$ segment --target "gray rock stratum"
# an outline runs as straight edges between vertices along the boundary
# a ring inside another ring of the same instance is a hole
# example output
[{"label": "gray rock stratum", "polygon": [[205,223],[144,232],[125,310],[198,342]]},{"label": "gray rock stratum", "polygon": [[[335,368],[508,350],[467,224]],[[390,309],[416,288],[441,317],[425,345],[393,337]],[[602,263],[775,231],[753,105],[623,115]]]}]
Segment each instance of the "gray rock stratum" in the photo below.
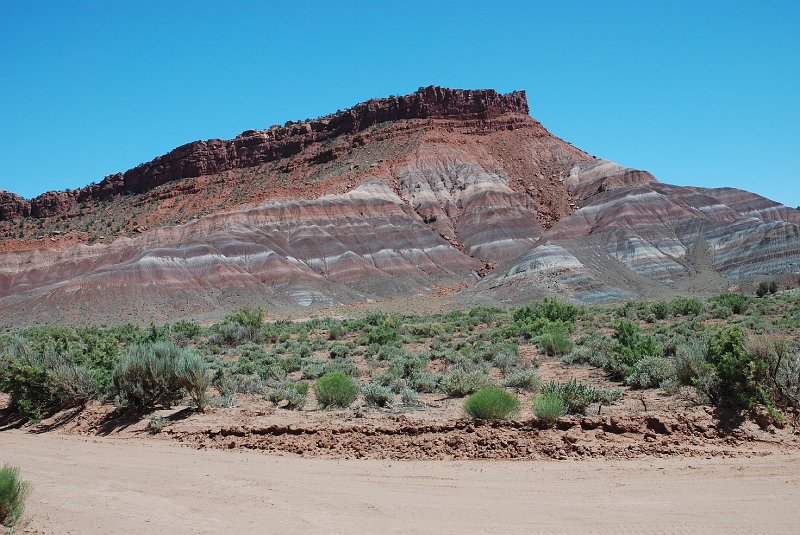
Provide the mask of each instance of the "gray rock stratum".
[{"label": "gray rock stratum", "polygon": [[[551,294],[586,302],[717,291],[741,282],[800,271],[800,212],[742,190],[670,186],[656,180],[651,174],[592,157],[554,136],[529,116],[524,91],[501,96],[493,91],[463,91],[427,87],[409,96],[372,101],[315,121],[246,132],[232,141],[196,142],[83,190],[47,193],[30,202],[0,191],[0,220],[6,237],[0,250],[0,308],[7,324],[42,322],[145,322],[220,313],[243,304],[288,309],[451,292],[453,299],[486,303],[511,302]],[[44,229],[29,236],[28,227]]]}]

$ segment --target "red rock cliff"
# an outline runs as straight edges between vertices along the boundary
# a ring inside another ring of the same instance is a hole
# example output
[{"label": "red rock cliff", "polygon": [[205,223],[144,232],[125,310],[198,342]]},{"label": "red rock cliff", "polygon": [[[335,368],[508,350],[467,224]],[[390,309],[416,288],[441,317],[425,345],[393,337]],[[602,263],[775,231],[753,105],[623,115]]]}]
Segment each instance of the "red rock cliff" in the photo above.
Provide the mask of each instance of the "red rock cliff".
[{"label": "red rock cliff", "polygon": [[409,95],[370,100],[343,111],[314,120],[295,123],[290,121],[284,127],[274,126],[267,130],[249,130],[230,140],[196,141],[177,148],[167,154],[125,172],[107,177],[100,183],[77,190],[48,192],[37,197],[29,203],[12,194],[0,194],[0,220],[7,220],[30,215],[39,218],[56,216],[67,212],[80,202],[103,199],[119,193],[141,193],[171,181],[223,172],[232,169],[249,167],[295,155],[311,144],[324,141],[344,134],[353,134],[379,123],[398,120],[443,118],[478,121],[487,121],[507,113],[529,114],[525,91],[500,94],[493,90],[460,90],[429,86]]}]

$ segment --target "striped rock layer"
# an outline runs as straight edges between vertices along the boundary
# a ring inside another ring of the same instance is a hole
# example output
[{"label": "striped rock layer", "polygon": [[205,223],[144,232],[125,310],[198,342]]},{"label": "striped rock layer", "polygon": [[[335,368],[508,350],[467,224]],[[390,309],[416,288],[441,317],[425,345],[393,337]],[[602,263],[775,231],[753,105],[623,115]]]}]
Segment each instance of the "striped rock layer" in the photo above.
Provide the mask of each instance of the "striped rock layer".
[{"label": "striped rock layer", "polygon": [[[48,193],[29,201],[0,191],[0,222],[9,229],[0,252],[0,309],[10,325],[37,322],[146,322],[210,315],[245,304],[286,310],[455,291],[455,300],[509,302],[550,294],[591,302],[671,293],[719,291],[738,281],[800,271],[800,212],[740,190],[681,187],[659,183],[651,174],[594,158],[554,136],[529,116],[524,91],[501,96],[493,91],[463,91],[427,87],[411,95],[368,102],[321,119],[248,132],[230,141],[195,142],[82,190]],[[71,225],[46,239],[11,239],[13,230],[34,222],[45,230],[66,219]]]}]

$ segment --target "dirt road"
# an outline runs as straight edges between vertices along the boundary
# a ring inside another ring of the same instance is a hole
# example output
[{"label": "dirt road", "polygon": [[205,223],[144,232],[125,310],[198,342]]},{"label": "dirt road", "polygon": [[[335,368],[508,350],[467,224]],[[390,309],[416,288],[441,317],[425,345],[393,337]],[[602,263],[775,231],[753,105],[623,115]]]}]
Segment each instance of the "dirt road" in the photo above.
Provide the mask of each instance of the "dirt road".
[{"label": "dirt road", "polygon": [[199,451],[152,440],[93,439],[53,434],[34,435],[13,431],[0,433],[0,463],[17,464],[34,487],[26,516],[30,520],[23,532],[42,534],[117,534],[414,533],[797,533],[800,527],[800,453],[731,459],[668,458],[619,461],[546,461],[532,462],[474,461],[450,462],[344,461],[282,457],[239,451]]}]

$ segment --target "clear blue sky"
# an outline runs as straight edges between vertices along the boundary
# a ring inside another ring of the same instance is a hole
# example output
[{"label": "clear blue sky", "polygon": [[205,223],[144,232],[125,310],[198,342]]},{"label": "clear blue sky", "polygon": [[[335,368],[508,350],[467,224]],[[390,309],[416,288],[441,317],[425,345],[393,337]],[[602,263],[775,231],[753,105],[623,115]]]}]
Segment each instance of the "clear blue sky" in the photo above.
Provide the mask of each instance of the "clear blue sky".
[{"label": "clear blue sky", "polygon": [[134,166],[194,139],[229,138],[244,130],[326,114],[370,98],[409,93],[427,84],[464,88],[526,89],[532,114],[554,133],[594,155],[653,172],[662,181],[680,184],[743,187],[792,206],[800,205],[800,86],[800,2],[707,1],[563,2],[412,1],[248,2],[226,1],[46,2],[1,0],[0,7],[0,187],[31,197],[50,189],[75,188]]}]

